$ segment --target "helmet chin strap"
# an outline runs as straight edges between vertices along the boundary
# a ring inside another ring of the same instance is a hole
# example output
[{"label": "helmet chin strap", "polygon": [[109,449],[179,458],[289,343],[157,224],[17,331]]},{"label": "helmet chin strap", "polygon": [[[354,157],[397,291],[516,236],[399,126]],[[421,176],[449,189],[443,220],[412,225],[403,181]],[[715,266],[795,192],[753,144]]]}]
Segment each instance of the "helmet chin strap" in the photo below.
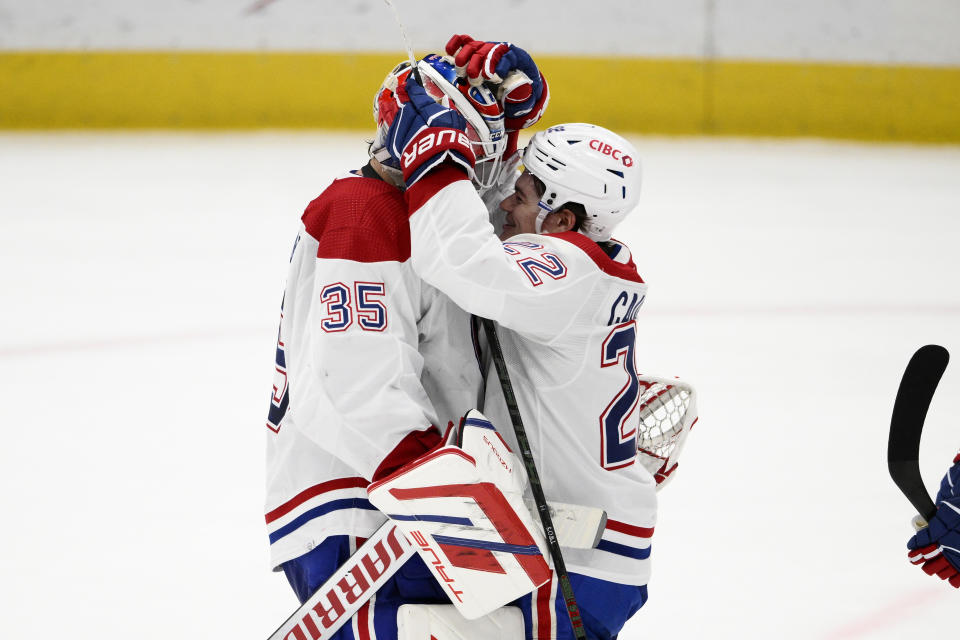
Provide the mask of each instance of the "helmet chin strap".
[{"label": "helmet chin strap", "polygon": [[375,148],[371,146],[369,155],[383,164],[387,164],[391,159],[391,157],[388,150],[384,147]]},{"label": "helmet chin strap", "polygon": [[379,163],[381,177],[383,177],[390,183],[402,189],[404,188],[404,183],[402,170],[397,167],[391,165],[396,164],[392,161],[392,157],[384,146],[376,150],[370,149],[369,157]]},{"label": "helmet chin strap", "polygon": [[535,221],[535,231],[538,235],[543,233],[542,228],[543,223],[548,215],[552,213],[552,209],[547,207],[542,200],[538,202],[539,212],[537,217]]}]

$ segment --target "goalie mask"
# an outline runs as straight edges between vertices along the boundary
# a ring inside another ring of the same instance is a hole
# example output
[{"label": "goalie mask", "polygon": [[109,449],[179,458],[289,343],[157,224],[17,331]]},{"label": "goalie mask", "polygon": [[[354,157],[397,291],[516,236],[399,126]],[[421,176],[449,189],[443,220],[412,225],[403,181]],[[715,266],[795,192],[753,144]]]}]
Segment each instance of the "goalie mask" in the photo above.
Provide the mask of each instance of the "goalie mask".
[{"label": "goalie mask", "polygon": [[[435,54],[429,54],[419,61],[417,65],[426,93],[444,107],[456,109],[467,122],[465,131],[476,159],[473,183],[482,194],[495,185],[503,154],[507,144],[504,126],[504,113],[493,92],[485,86],[471,86],[463,79],[457,77],[455,68],[449,60]],[[386,77],[373,102],[373,113],[377,128],[376,137],[370,147],[370,156],[376,159],[402,182],[399,166],[386,150],[386,139],[389,128],[400,109],[401,103],[396,91],[399,84],[406,82],[411,66],[408,60],[397,65]]]},{"label": "goalie mask", "polygon": [[524,150],[523,163],[526,170],[544,183],[546,189],[540,200],[536,231],[540,234],[543,221],[549,213],[569,202],[579,203],[585,208],[586,216],[579,231],[596,242],[609,241],[614,228],[638,205],[641,182],[641,167],[635,148],[622,137],[604,128],[590,124],[574,123],[555,126],[534,135]]}]

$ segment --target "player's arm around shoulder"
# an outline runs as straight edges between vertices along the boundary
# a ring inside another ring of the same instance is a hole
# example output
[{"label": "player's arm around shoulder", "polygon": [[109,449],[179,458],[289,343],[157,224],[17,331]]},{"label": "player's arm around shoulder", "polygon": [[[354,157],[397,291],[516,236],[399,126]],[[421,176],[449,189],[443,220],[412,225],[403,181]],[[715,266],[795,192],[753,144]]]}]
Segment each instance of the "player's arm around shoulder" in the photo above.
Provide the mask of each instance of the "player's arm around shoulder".
[{"label": "player's arm around shoulder", "polygon": [[518,236],[502,243],[490,223],[486,206],[464,174],[453,167],[446,167],[432,173],[408,190],[407,199],[410,210],[411,248],[413,269],[425,280],[442,291],[468,312],[495,320],[507,327],[539,338],[554,335],[566,326],[572,314],[582,306],[585,289],[596,269],[582,251],[566,242],[543,235]]}]

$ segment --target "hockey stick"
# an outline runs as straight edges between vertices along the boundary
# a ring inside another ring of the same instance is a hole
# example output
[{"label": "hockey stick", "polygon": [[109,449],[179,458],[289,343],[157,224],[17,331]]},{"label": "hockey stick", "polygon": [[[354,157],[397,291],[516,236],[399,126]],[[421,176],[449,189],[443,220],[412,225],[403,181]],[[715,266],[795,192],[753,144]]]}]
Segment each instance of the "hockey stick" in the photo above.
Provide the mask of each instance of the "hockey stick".
[{"label": "hockey stick", "polygon": [[586,635],[555,531],[527,437],[494,323],[489,319],[481,319],[482,323],[490,345],[492,355],[516,436],[521,455],[529,480],[535,503],[541,519],[560,588],[564,598],[568,614],[575,636],[579,640],[586,640]]},{"label": "hockey stick", "polygon": [[[405,562],[415,554],[415,548],[389,519],[305,602],[270,636],[268,640],[321,640],[329,638],[351,619],[384,583],[388,581]],[[558,520],[557,534],[566,546],[576,548],[595,548],[605,528],[606,514],[602,509],[562,503],[549,503],[549,510]]]},{"label": "hockey stick", "polygon": [[270,636],[268,640],[320,640],[332,637],[369,599],[411,557],[416,554],[415,548],[406,538],[392,521],[388,520],[305,602]]},{"label": "hockey stick", "polygon": [[936,507],[925,488],[919,469],[919,445],[926,414],[935,391],[949,360],[949,352],[939,345],[927,345],[917,350],[907,365],[895,400],[888,442],[888,465],[891,476],[895,483],[925,521],[929,522],[936,512]]}]

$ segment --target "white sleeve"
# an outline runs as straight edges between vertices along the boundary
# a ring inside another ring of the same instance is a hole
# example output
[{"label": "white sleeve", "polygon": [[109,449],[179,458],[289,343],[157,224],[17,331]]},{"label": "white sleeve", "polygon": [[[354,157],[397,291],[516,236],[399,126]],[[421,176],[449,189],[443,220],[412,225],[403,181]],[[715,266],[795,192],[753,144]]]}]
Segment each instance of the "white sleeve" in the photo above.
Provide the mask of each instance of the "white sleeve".
[{"label": "white sleeve", "polygon": [[437,413],[438,421],[436,425],[442,429],[450,421],[457,423],[467,409],[480,406],[483,385],[482,374],[472,333],[471,316],[435,288],[423,283],[421,287],[421,315],[418,321],[419,338],[418,351],[423,358],[422,384]]},{"label": "white sleeve", "polygon": [[411,250],[413,268],[420,277],[446,294],[468,312],[490,319],[541,342],[546,342],[563,332],[586,300],[584,280],[593,277],[595,270],[586,267],[587,258],[561,241],[551,241],[548,236],[518,235],[506,243],[501,243],[488,220],[486,207],[471,184],[458,169],[444,168],[419,181],[406,195],[410,212]]}]

